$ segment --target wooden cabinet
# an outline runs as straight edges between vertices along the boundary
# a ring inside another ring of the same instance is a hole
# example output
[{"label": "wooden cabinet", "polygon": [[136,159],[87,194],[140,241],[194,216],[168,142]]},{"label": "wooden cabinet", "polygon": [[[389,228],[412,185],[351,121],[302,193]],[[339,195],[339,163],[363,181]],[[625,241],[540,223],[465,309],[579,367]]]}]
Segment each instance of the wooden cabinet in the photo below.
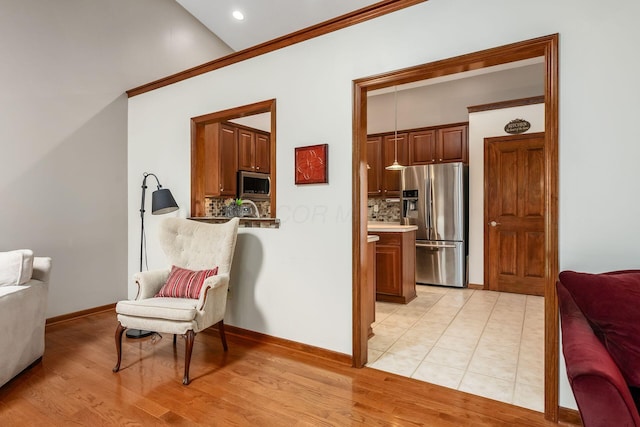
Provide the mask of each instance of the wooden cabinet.
[{"label": "wooden cabinet", "polygon": [[237,170],[257,171],[266,173],[270,172],[269,162],[270,156],[269,134],[244,128],[230,123],[211,122],[201,125],[203,141],[203,150],[202,169],[204,176],[204,195],[208,197],[236,197],[237,183]]},{"label": "wooden cabinet", "polygon": [[240,170],[261,172],[266,173],[270,173],[270,139],[268,134],[244,128],[238,127],[238,169]]},{"label": "wooden cabinet", "polygon": [[236,179],[238,150],[237,139],[237,129],[224,123],[208,123],[204,125],[204,157],[203,161],[204,181],[204,192],[206,196],[214,197],[221,196],[228,196],[235,197],[237,184]]},{"label": "wooden cabinet", "polygon": [[[461,162],[468,163],[468,127],[466,123],[409,130],[398,133],[397,158],[399,164],[406,166],[453,162]],[[367,158],[369,167],[368,174],[368,197],[400,197],[400,171],[389,171],[384,168],[392,164],[396,156],[395,137],[394,133],[370,135],[367,140]]]},{"label": "wooden cabinet", "polygon": [[437,163],[458,162],[468,163],[468,145],[467,141],[468,127],[467,125],[462,125],[458,126],[455,126],[437,129],[437,140],[436,151]]},{"label": "wooden cabinet", "polygon": [[255,132],[240,128],[238,131],[238,169],[250,171],[254,170],[255,166]]},{"label": "wooden cabinet", "polygon": [[376,246],[376,300],[406,304],[416,297],[415,268],[415,241],[416,231],[404,232],[376,232],[380,238]]},{"label": "wooden cabinet", "polygon": [[458,125],[415,131],[409,133],[409,150],[410,156],[409,165],[418,165],[436,163],[461,162],[468,163],[468,148],[467,141],[468,125]]},{"label": "wooden cabinet", "polygon": [[270,136],[265,133],[256,133],[255,144],[255,169],[257,172],[270,173]]},{"label": "wooden cabinet", "polygon": [[412,165],[419,165],[435,163],[437,158],[436,149],[436,130],[427,130],[412,132],[409,133],[409,163]]},{"label": "wooden cabinet", "polygon": [[382,185],[381,158],[382,136],[376,136],[367,138],[367,162],[368,168],[367,172],[368,182],[368,196],[382,196]]},{"label": "wooden cabinet", "polygon": [[380,167],[382,179],[381,194],[384,197],[400,197],[400,171],[387,170],[386,167],[392,165],[397,156],[398,163],[404,166],[408,165],[409,160],[408,151],[408,133],[397,133],[397,140],[395,134],[385,135],[382,138],[382,163]]}]

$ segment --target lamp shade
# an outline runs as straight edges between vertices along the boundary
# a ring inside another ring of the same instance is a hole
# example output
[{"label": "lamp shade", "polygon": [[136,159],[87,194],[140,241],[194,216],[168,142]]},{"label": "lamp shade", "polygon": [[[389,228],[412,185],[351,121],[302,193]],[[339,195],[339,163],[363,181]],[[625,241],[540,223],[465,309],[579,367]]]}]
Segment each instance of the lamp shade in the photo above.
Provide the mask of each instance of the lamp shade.
[{"label": "lamp shade", "polygon": [[386,170],[397,171],[402,170],[406,167],[402,165],[401,165],[395,160],[392,165],[385,167]]},{"label": "lamp shade", "polygon": [[161,188],[152,193],[152,215],[159,215],[175,211],[179,208],[169,189]]}]

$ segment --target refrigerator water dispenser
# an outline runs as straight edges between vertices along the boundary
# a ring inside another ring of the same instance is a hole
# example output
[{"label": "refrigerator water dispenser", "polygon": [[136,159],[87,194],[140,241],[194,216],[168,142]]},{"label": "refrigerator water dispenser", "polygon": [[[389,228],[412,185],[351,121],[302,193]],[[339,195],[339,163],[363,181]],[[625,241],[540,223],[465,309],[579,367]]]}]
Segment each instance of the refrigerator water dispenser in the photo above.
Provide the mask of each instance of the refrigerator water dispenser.
[{"label": "refrigerator water dispenser", "polygon": [[402,193],[402,214],[403,224],[414,224],[418,217],[418,190],[404,190]]}]

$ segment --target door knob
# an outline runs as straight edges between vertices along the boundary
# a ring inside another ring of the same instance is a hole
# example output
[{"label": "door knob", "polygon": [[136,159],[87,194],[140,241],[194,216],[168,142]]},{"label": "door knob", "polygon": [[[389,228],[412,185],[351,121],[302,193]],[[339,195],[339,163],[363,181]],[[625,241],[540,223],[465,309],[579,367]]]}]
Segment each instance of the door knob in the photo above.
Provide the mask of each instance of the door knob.
[{"label": "door knob", "polygon": [[499,225],[501,224],[495,221],[493,221],[489,222],[489,224],[490,226],[495,227],[498,225]]}]

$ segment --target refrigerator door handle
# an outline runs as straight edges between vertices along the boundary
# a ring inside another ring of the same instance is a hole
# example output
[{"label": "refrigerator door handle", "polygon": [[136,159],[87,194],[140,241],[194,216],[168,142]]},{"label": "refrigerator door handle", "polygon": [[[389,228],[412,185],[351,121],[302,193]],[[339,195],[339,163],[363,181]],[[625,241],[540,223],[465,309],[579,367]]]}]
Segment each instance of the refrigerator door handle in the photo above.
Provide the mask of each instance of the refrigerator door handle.
[{"label": "refrigerator door handle", "polygon": [[424,213],[425,211],[426,229],[428,238],[431,238],[431,229],[432,225],[431,216],[432,198],[431,189],[431,183],[429,179],[426,179],[424,188],[425,190],[425,208]]},{"label": "refrigerator door handle", "polygon": [[455,248],[456,246],[457,245],[451,244],[447,244],[427,243],[416,243],[417,248],[418,247],[435,248]]}]

